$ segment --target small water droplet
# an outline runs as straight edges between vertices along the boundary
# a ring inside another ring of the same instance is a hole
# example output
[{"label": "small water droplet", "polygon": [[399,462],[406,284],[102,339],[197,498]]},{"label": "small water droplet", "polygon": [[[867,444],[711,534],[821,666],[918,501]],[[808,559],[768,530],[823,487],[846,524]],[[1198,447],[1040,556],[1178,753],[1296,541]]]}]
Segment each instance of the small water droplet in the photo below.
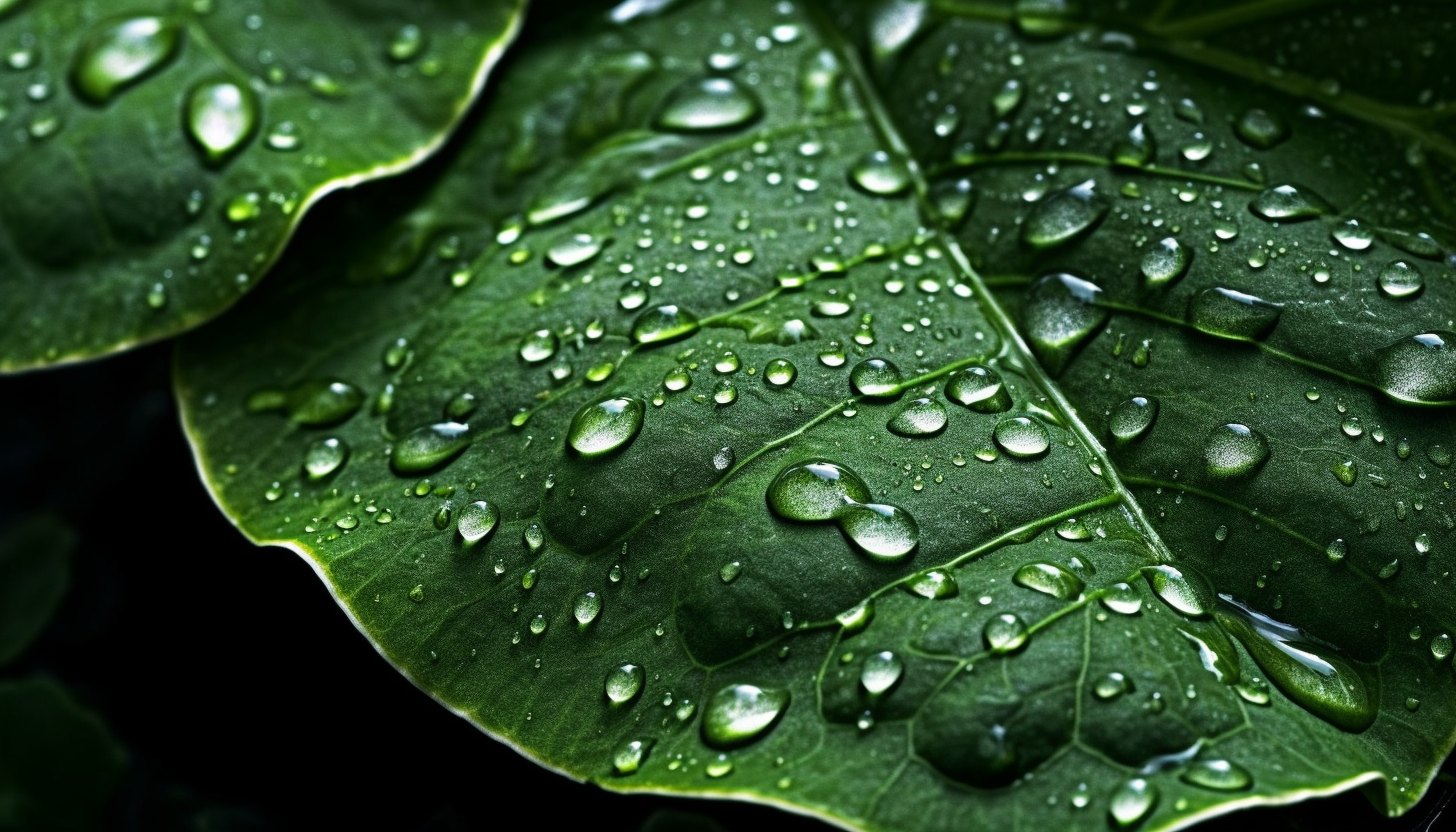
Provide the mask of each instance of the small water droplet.
[{"label": "small water droplet", "polygon": [[947,572],[936,569],[916,574],[905,583],[905,588],[911,593],[930,600],[939,600],[953,597],[958,594],[958,585],[952,576]]},{"label": "small water droplet", "polygon": [[1155,423],[1159,410],[1159,401],[1154,397],[1135,396],[1122,402],[1115,406],[1109,419],[1109,432],[1118,443],[1127,443],[1142,437]]},{"label": "small water droplet", "polygon": [[419,55],[425,46],[426,38],[420,27],[413,24],[407,24],[398,29],[387,47],[387,54],[391,60],[401,63],[411,61]]},{"label": "small water droplet", "polygon": [[1336,225],[1331,232],[1333,238],[1343,247],[1352,251],[1362,251],[1370,247],[1374,239],[1374,232],[1369,228],[1360,224],[1358,220],[1350,219]]},{"label": "small water droplet", "polygon": [[1245,340],[1257,340],[1266,337],[1278,323],[1282,310],[1282,305],[1269,302],[1255,296],[1223,287],[1213,287],[1201,291],[1190,300],[1189,318],[1195,328],[1210,335]]},{"label": "small water droplet", "polygon": [[861,362],[852,369],[850,375],[850,384],[857,394],[872,397],[894,396],[899,391],[899,386],[903,380],[900,370],[892,363],[884,359],[872,358]]},{"label": "small water droplet", "polygon": [[1438,330],[1404,338],[1378,350],[1375,359],[1377,382],[1392,399],[1413,403],[1436,403],[1456,401],[1456,345],[1456,333]]},{"label": "small water droplet", "polygon": [[573,606],[573,615],[580,626],[584,627],[592,623],[600,614],[602,607],[602,600],[596,592],[584,592],[577,596]]},{"label": "small water droplet", "polygon": [[1243,767],[1224,759],[1214,758],[1206,758],[1193,761],[1180,775],[1180,780],[1188,784],[1215,791],[1241,791],[1249,789],[1253,782],[1252,775]]},{"label": "small water droplet", "polygon": [[546,250],[545,257],[550,265],[560,268],[569,268],[589,262],[600,253],[604,246],[604,242],[601,238],[585,233],[576,233],[567,235],[557,240]]},{"label": "small water droplet", "polygon": [[1107,701],[1131,692],[1135,689],[1133,683],[1121,672],[1110,672],[1097,680],[1093,686],[1093,693],[1100,700]]},{"label": "small water droplet", "polygon": [[937,401],[927,398],[919,398],[912,401],[888,421],[887,428],[893,433],[908,437],[922,437],[935,435],[946,427],[948,416],[944,407]]},{"label": "small water droplet", "polygon": [[1204,456],[1209,475],[1218,478],[1246,477],[1252,475],[1267,461],[1270,452],[1267,441],[1262,434],[1242,424],[1230,423],[1215,428],[1209,435],[1205,443]]},{"label": "small water droplet", "polygon": [[1259,108],[1251,108],[1243,113],[1235,123],[1235,134],[1246,144],[1257,149],[1268,149],[1286,140],[1289,135],[1289,127],[1283,118],[1272,112]]},{"label": "small water droplet", "polygon": [[978,412],[987,413],[999,413],[1010,409],[1012,401],[1001,376],[992,368],[975,365],[952,373],[948,379],[944,391],[946,398]]},{"label": "small water droplet", "polygon": [[664,343],[690,335],[699,328],[699,319],[691,312],[676,305],[662,305],[644,311],[638,315],[632,326],[632,339],[639,344],[649,344]]},{"label": "small water droplet", "polygon": [[1111,611],[1126,615],[1132,615],[1140,612],[1142,605],[1142,600],[1136,589],[1124,582],[1119,582],[1111,585],[1102,591],[1100,598],[1102,605]]},{"label": "small water droplet", "polygon": [[1211,613],[1214,599],[1212,592],[1197,572],[1186,571],[1170,565],[1143,567],[1141,572],[1155,594],[1172,608],[1185,615],[1192,617],[1202,617]]},{"label": "small water droplet", "polygon": [[1160,288],[1175,281],[1186,273],[1192,260],[1192,249],[1182,245],[1175,237],[1169,236],[1155,243],[1146,250],[1141,261],[1140,268],[1148,288]]},{"label": "small water droplet", "polygon": [[883,651],[866,656],[861,665],[860,684],[871,697],[881,696],[894,687],[900,680],[904,671],[903,661],[891,651]]},{"label": "small water droplet", "polygon": [[1115,826],[1120,829],[1129,829],[1143,821],[1153,810],[1159,798],[1159,792],[1156,786],[1142,778],[1134,778],[1125,782],[1114,791],[1109,801],[1109,816]]},{"label": "small water droplet", "polygon": [[991,618],[985,625],[982,633],[984,642],[989,649],[998,653],[1008,653],[1020,649],[1028,640],[1028,627],[1022,619],[1011,613],[1001,613]]},{"label": "small water droplet", "polygon": [[556,352],[559,347],[559,338],[551,329],[541,329],[529,333],[521,339],[518,348],[518,353],[521,359],[529,364],[539,363],[550,359]]},{"label": "small water droplet", "polygon": [[797,369],[789,360],[780,358],[770,361],[765,367],[763,376],[766,384],[771,387],[782,388],[790,386],[795,380],[797,373]]},{"label": "small water droplet", "polygon": [[1416,266],[1406,261],[1393,261],[1382,268],[1378,276],[1378,288],[1385,297],[1397,300],[1411,300],[1419,296],[1425,288],[1423,275]]},{"label": "small water droplet", "polygon": [[1251,211],[1265,220],[1291,222],[1310,219],[1335,212],[1333,207],[1324,199],[1307,188],[1286,184],[1265,189],[1250,204]]},{"label": "small water droplet", "polygon": [[1023,318],[1027,338],[1040,361],[1054,377],[1067,367],[1079,348],[1105,324],[1109,316],[1108,311],[1098,303],[1102,293],[1101,287],[1071,274],[1060,273],[1045,275],[1032,284],[1026,291]]}]

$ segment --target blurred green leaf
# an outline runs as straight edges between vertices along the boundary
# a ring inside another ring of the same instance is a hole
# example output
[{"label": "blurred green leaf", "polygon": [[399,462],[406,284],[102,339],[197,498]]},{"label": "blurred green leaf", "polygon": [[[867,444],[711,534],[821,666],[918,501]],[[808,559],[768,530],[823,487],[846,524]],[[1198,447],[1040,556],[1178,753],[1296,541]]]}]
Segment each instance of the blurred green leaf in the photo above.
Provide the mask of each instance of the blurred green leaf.
[{"label": "blurred green leaf", "polygon": [[37,515],[20,520],[0,532],[0,666],[20,656],[48,624],[64,596],[70,577],[70,558],[76,542],[74,531],[60,519],[50,515]]}]

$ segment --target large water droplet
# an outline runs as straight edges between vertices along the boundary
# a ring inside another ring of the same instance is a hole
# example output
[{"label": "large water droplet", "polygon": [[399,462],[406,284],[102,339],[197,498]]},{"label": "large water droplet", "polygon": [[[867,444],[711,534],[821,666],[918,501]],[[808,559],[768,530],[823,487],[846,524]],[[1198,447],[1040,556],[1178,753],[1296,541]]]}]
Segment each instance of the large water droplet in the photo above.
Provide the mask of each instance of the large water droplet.
[{"label": "large water droplet", "polygon": [[797,370],[794,364],[788,360],[783,358],[770,361],[765,367],[763,376],[766,384],[771,387],[778,388],[788,387],[796,378]]},{"label": "large water droplet", "polygon": [[1036,418],[1024,416],[1003,418],[994,428],[993,437],[997,445],[1004,451],[1013,456],[1023,458],[1034,458],[1046,453],[1050,447],[1050,436],[1045,426]]},{"label": "large water droplet", "polygon": [[1397,400],[1415,403],[1432,403],[1456,401],[1456,333],[1439,330],[1404,338],[1378,350],[1375,358],[1376,380],[1389,396]]},{"label": "large water droplet", "polygon": [[787,466],[775,479],[768,489],[768,502],[775,513],[787,519],[809,522],[819,522],[833,519],[847,505],[869,503],[872,498],[868,488],[860,477],[849,469],[825,460],[814,460]]},{"label": "large water droplet", "polygon": [[1190,617],[1204,617],[1212,611],[1214,598],[1212,592],[1198,573],[1191,571],[1185,571],[1171,565],[1145,566],[1141,571],[1153,591],[1160,599],[1179,612]]},{"label": "large water droplet", "polygon": [[1142,437],[1152,426],[1156,420],[1159,410],[1159,401],[1154,397],[1135,396],[1120,403],[1113,408],[1109,421],[1109,432],[1118,443],[1127,443]]},{"label": "large water droplet", "polygon": [[567,431],[567,444],[585,458],[597,457],[618,451],[631,442],[641,430],[645,411],[644,403],[636,398],[625,396],[613,396],[584,405],[574,416]]},{"label": "large water droplet", "polygon": [[851,370],[850,383],[857,394],[872,397],[880,397],[891,396],[898,392],[903,377],[899,369],[892,363],[884,359],[872,358],[859,363]]},{"label": "large water droplet", "polygon": [[884,151],[873,151],[860,158],[851,168],[849,174],[851,182],[861,189],[870,194],[882,196],[892,196],[904,193],[910,188],[912,181],[909,168],[905,160]]},{"label": "large water droplet", "polygon": [[1141,271],[1149,288],[1157,288],[1168,285],[1182,276],[1187,271],[1192,259],[1192,249],[1184,246],[1174,237],[1169,236],[1155,243],[1145,251],[1140,265]]},{"label": "large water droplet", "polygon": [[1096,681],[1093,686],[1093,693],[1100,700],[1107,701],[1134,691],[1134,684],[1122,672],[1110,672]]},{"label": "large water droplet", "polygon": [[1205,443],[1204,456],[1210,477],[1245,477],[1253,474],[1267,461],[1270,451],[1267,441],[1262,434],[1242,424],[1230,423],[1215,428],[1209,435]]},{"label": "large water droplet", "polygon": [[462,508],[457,519],[457,531],[467,544],[474,544],[488,537],[495,529],[499,521],[499,510],[495,505],[485,501],[475,501]]},{"label": "large water droplet", "polygon": [[439,466],[455,458],[471,444],[471,438],[468,425],[454,422],[442,422],[414,429],[396,443],[391,460],[392,466],[397,473],[404,474],[423,472]]},{"label": "large water droplet", "polygon": [[1038,358],[1053,376],[1059,375],[1070,362],[1079,347],[1098,331],[1109,318],[1108,310],[1096,304],[1103,290],[1093,283],[1069,274],[1049,274],[1038,280],[1027,290],[1023,314],[1026,336]]},{"label": "large water droplet", "polygon": [[558,336],[551,329],[542,329],[529,333],[523,337],[518,348],[518,352],[522,360],[532,364],[548,360],[555,354],[559,346]]},{"label": "large water droplet", "polygon": [[730,78],[714,77],[687,81],[671,92],[657,118],[657,125],[663,129],[688,132],[729,129],[744,126],[758,117],[761,112],[761,105],[755,95]]},{"label": "large water droplet", "polygon": [[699,319],[691,312],[676,305],[663,305],[646,310],[639,314],[633,325],[632,332],[633,340],[640,344],[650,344],[667,342],[690,335],[699,328]]},{"label": "large water droplet", "polygon": [[1061,245],[1075,239],[1095,227],[1107,214],[1110,205],[1095,190],[1097,181],[1089,179],[1073,187],[1050,194],[1037,203],[1026,218],[1022,230],[1022,240],[1032,247],[1042,249]]},{"label": "large water droplet", "polygon": [[1217,614],[1218,621],[1241,642],[1271,681],[1292,700],[1316,715],[1345,730],[1359,732],[1371,726],[1378,712],[1378,696],[1372,695],[1361,675],[1354,666],[1297,629],[1234,602],[1226,596],[1220,596],[1223,604]]},{"label": "large water droplet", "polygon": [[1109,816],[1115,826],[1120,829],[1128,829],[1138,824],[1149,815],[1157,803],[1159,792],[1156,786],[1141,778],[1134,778],[1123,783],[1112,795],[1109,802]]},{"label": "large water droplet", "polygon": [[790,692],[785,689],[766,689],[747,684],[739,684],[725,687],[716,692],[706,704],[702,726],[703,739],[714,748],[731,748],[756,740],[771,728],[790,703]]},{"label": "large water droplet", "polygon": [[1102,591],[1101,603],[1108,609],[1123,615],[1135,615],[1141,610],[1142,600],[1136,589],[1124,582],[1119,582],[1113,584]]},{"label": "large water droplet", "polygon": [[1262,218],[1271,221],[1294,221],[1310,219],[1335,212],[1333,207],[1324,199],[1307,188],[1286,184],[1281,184],[1267,189],[1259,194],[1250,204],[1251,211]]},{"label": "large water droplet", "polygon": [[630,740],[621,744],[614,750],[612,758],[613,767],[617,774],[626,775],[634,773],[638,770],[645,759],[651,745],[651,741]]},{"label": "large water droplet", "polygon": [[1255,296],[1223,287],[1206,288],[1190,300],[1189,317],[1194,327],[1203,332],[1217,336],[1237,339],[1256,340],[1264,338],[1273,330],[1281,315],[1282,305],[1269,302]]},{"label": "large water droplet", "polygon": [[1374,232],[1367,227],[1361,225],[1358,220],[1350,219],[1334,227],[1331,233],[1333,238],[1345,248],[1354,251],[1362,251],[1370,247],[1374,239]]},{"label": "large water droplet", "polygon": [[913,551],[918,542],[918,524],[908,512],[891,505],[871,503],[857,503],[844,506],[834,515],[841,528],[861,550],[876,560],[889,562],[898,561]]},{"label": "large water droplet", "polygon": [[1235,124],[1235,133],[1243,142],[1257,149],[1268,149],[1286,140],[1289,135],[1289,127],[1283,118],[1276,114],[1259,108],[1253,108],[1244,112]]},{"label": "large water droplet", "polygon": [[1085,586],[1081,578],[1060,566],[1049,563],[1040,562],[1022,565],[1013,575],[1013,582],[1020,586],[1048,595],[1058,600],[1073,600],[1080,596]]},{"label": "large water droplet", "polygon": [[937,401],[927,398],[919,398],[912,401],[888,421],[887,426],[890,431],[899,435],[909,437],[921,437],[935,435],[945,428],[948,418],[945,408]]},{"label": "large water droplet", "polygon": [[600,614],[602,607],[602,598],[595,592],[584,592],[577,596],[573,606],[573,614],[579,625],[584,627],[592,623]]},{"label": "large water droplet", "polygon": [[548,263],[559,268],[569,268],[588,262],[600,253],[604,245],[603,239],[587,233],[578,233],[565,236],[559,239],[548,248],[545,254]]},{"label": "large water droplet", "polygon": [[1397,300],[1410,300],[1419,296],[1425,288],[1423,275],[1415,266],[1405,261],[1393,261],[1382,268],[1378,278],[1378,288],[1384,296]]},{"label": "large water droplet", "polygon": [[1242,791],[1251,787],[1253,782],[1252,775],[1243,767],[1222,758],[1196,759],[1179,775],[1182,781],[1199,787],[1215,791]]},{"label": "large water droplet", "polygon": [[645,671],[642,667],[631,663],[626,663],[611,669],[607,674],[604,681],[604,693],[609,702],[614,705],[622,705],[633,701],[641,692],[646,680]]},{"label": "large water droplet", "polygon": [[303,465],[306,475],[311,480],[321,479],[331,474],[340,468],[348,458],[350,451],[349,446],[338,438],[323,438],[313,442],[306,448]]},{"label": "large water droplet", "polygon": [[258,123],[258,105],[256,95],[251,89],[223,80],[202,83],[193,88],[187,99],[186,120],[188,135],[199,147],[208,161],[212,163],[220,162],[239,149],[255,131]]},{"label": "large water droplet", "polygon": [[1115,145],[1112,152],[1112,160],[1115,165],[1138,168],[1146,165],[1153,160],[1156,153],[1157,144],[1149,128],[1141,122],[1134,125],[1122,140]]},{"label": "large water droplet", "polygon": [[138,17],[105,24],[93,31],[77,52],[71,74],[72,83],[81,97],[95,104],[106,103],[121,90],[156,70],[176,53],[181,40],[181,30],[176,24],[159,17]]},{"label": "large water droplet", "polygon": [[861,666],[860,682],[866,692],[872,697],[877,697],[887,692],[899,682],[904,672],[903,662],[892,651],[882,651],[866,657]]},{"label": "large water droplet", "polygon": [[1013,652],[1023,646],[1028,638],[1028,627],[1022,619],[1011,613],[1001,613],[991,618],[984,626],[982,635],[986,646],[994,652],[1001,653]]},{"label": "large water droplet", "polygon": [[945,397],[978,412],[993,413],[1003,412],[1011,408],[1012,401],[1001,376],[992,368],[976,365],[952,373],[946,382]]}]

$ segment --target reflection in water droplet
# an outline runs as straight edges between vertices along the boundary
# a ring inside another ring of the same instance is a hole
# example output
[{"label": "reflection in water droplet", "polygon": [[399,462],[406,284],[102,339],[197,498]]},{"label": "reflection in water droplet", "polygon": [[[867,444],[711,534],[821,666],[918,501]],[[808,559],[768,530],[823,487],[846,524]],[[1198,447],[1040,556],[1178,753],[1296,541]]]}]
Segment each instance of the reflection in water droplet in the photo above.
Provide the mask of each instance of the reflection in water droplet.
[{"label": "reflection in water droplet", "polygon": [[1165,286],[1180,278],[1188,269],[1192,259],[1192,249],[1184,246],[1174,237],[1169,236],[1155,243],[1146,250],[1140,265],[1141,271],[1149,288],[1157,288]]},{"label": "reflection in water droplet", "polygon": [[594,458],[618,451],[630,443],[641,430],[646,407],[641,400],[626,396],[613,396],[585,404],[574,416],[567,430],[567,445],[586,458]]},{"label": "reflection in water droplet", "polygon": [[861,665],[860,684],[871,697],[877,697],[887,692],[899,682],[904,672],[903,662],[892,651],[883,651],[866,657]]},{"label": "reflection in water droplet", "polygon": [[1081,345],[1098,332],[1108,319],[1108,311],[1097,304],[1103,291],[1095,284],[1070,274],[1049,274],[1034,282],[1026,293],[1023,314],[1026,337],[1041,362],[1053,376],[1061,375]]},{"label": "reflection in water droplet", "polygon": [[1345,248],[1354,251],[1362,251],[1370,247],[1374,239],[1374,232],[1369,228],[1361,225],[1358,220],[1350,219],[1335,226],[1331,233],[1333,238]]},{"label": "reflection in water droplet", "polygon": [[646,679],[645,670],[638,665],[627,663],[611,669],[607,674],[604,681],[604,694],[612,705],[621,705],[631,702],[640,694]]},{"label": "reflection in water droplet", "polygon": [[395,445],[391,460],[392,467],[399,475],[427,471],[454,459],[470,445],[471,439],[468,425],[454,422],[444,422],[416,428],[407,434]]},{"label": "reflection in water droplet", "polygon": [[926,571],[918,574],[909,579],[905,586],[908,591],[921,597],[933,600],[938,600],[953,597],[958,594],[958,585],[952,576],[944,571],[936,569]]},{"label": "reflection in water droplet", "polygon": [[1142,437],[1155,423],[1159,410],[1159,401],[1152,397],[1135,396],[1120,403],[1113,408],[1109,421],[1109,432],[1118,443],[1127,443]]},{"label": "reflection in water droplet", "polygon": [[894,196],[908,191],[912,183],[909,167],[904,159],[889,154],[884,151],[873,151],[860,158],[851,168],[849,174],[851,182],[867,193],[880,196]]},{"label": "reflection in water droplet", "polygon": [[1377,382],[1391,398],[1412,403],[1427,402],[1434,403],[1456,401],[1456,333],[1438,330],[1401,339],[1377,351],[1375,362]]},{"label": "reflection in water droplet", "polygon": [[255,131],[258,121],[258,106],[256,95],[252,90],[227,81],[211,81],[199,84],[188,94],[185,120],[189,137],[199,146],[208,161],[212,163],[220,162],[239,149]]},{"label": "reflection in water droplet", "polygon": [[651,741],[629,740],[618,746],[613,753],[612,757],[613,767],[618,775],[628,775],[636,772],[644,761],[651,745]]},{"label": "reflection in water droplet", "polygon": [[176,52],[181,40],[181,30],[176,24],[159,17],[137,17],[105,24],[93,31],[78,50],[71,72],[71,79],[77,93],[84,99],[95,104],[105,104],[122,89],[145,77],[171,58]]},{"label": "reflection in water droplet", "polygon": [[711,746],[719,748],[731,748],[751,742],[761,737],[772,727],[788,706],[791,696],[787,689],[762,688],[747,684],[726,686],[718,691],[706,703],[702,725],[703,738]]},{"label": "reflection in water droplet", "polygon": [[994,427],[993,438],[1001,449],[1012,456],[1022,458],[1034,458],[1044,454],[1050,449],[1050,436],[1044,425],[1034,417],[1017,416],[1003,419]]},{"label": "reflection in water droplet", "polygon": [[1383,267],[1378,277],[1378,288],[1384,296],[1396,300],[1411,300],[1419,296],[1425,288],[1423,275],[1414,265],[1406,261],[1394,261]]},{"label": "reflection in water droplet", "polygon": [[672,91],[657,118],[657,125],[663,129],[688,132],[729,129],[744,126],[758,117],[761,112],[761,105],[755,95],[730,78],[714,77],[687,81]]},{"label": "reflection in water droplet", "polygon": [[963,405],[977,412],[996,413],[1010,409],[1012,401],[1001,376],[995,370],[984,366],[976,365],[952,373],[946,383],[945,396],[950,400]]},{"label": "reflection in water droplet", "polygon": [[983,639],[987,647],[994,652],[1007,653],[1017,650],[1028,641],[1028,628],[1024,621],[1014,614],[1002,613],[991,618],[983,628]]},{"label": "reflection in water droplet", "polygon": [[1035,205],[1023,224],[1022,240],[1034,248],[1048,248],[1065,244],[1094,228],[1106,215],[1110,207],[1106,200],[1096,193],[1096,181],[1089,179],[1073,187],[1050,194],[1042,199]]}]

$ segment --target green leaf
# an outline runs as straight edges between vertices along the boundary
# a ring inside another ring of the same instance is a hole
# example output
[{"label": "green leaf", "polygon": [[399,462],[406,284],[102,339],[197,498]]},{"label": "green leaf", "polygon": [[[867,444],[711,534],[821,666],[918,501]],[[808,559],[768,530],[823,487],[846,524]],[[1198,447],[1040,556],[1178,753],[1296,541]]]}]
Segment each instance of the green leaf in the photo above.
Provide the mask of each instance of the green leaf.
[{"label": "green leaf", "polygon": [[7,70],[0,77],[0,116],[8,137],[0,151],[0,185],[7,196],[0,205],[0,372],[92,357],[181,332],[217,315],[254,287],[280,253],[300,218],[318,198],[331,191],[406,169],[432,152],[455,125],[517,28],[523,0],[434,0],[416,3],[267,0],[233,3],[128,0],[98,4],[22,1],[0,4],[0,38]]},{"label": "green leaf", "polygon": [[[440,702],[547,765],[611,787],[763,800],[866,829],[1171,829],[1244,806],[1279,804],[1362,785],[1392,815],[1415,804],[1453,743],[1451,413],[1455,392],[1448,217],[1438,195],[1452,177],[1432,101],[1447,101],[1436,63],[1415,60],[1398,79],[1362,67],[1439,30],[1422,6],[1370,13],[1348,87],[1431,85],[1414,106],[1319,90],[1297,63],[1343,36],[1346,13],[1261,5],[1100,25],[1056,17],[1057,4],[886,4],[800,11],[789,4],[700,2],[614,25],[552,17],[516,56],[481,121],[433,173],[371,197],[320,219],[318,240],[352,227],[360,255],[341,264],[338,244],[299,248],[283,279],[181,348],[176,379],[188,429],[217,500],[252,539],[299,550],[378,649]],[[378,278],[393,240],[426,238],[436,247],[408,276]],[[1238,48],[1262,50],[1267,37],[1291,56],[1277,72],[1242,73]]]},{"label": "green leaf", "polygon": [[79,830],[95,828],[96,818],[120,783],[126,757],[101,718],[75,700],[62,685],[45,677],[20,681],[0,681],[0,735],[6,738],[0,745],[0,829]]},{"label": "green leaf", "polygon": [[56,517],[39,515],[21,520],[0,532],[0,667],[19,657],[48,624],[59,605],[69,582],[69,560],[75,544],[75,532]]}]

